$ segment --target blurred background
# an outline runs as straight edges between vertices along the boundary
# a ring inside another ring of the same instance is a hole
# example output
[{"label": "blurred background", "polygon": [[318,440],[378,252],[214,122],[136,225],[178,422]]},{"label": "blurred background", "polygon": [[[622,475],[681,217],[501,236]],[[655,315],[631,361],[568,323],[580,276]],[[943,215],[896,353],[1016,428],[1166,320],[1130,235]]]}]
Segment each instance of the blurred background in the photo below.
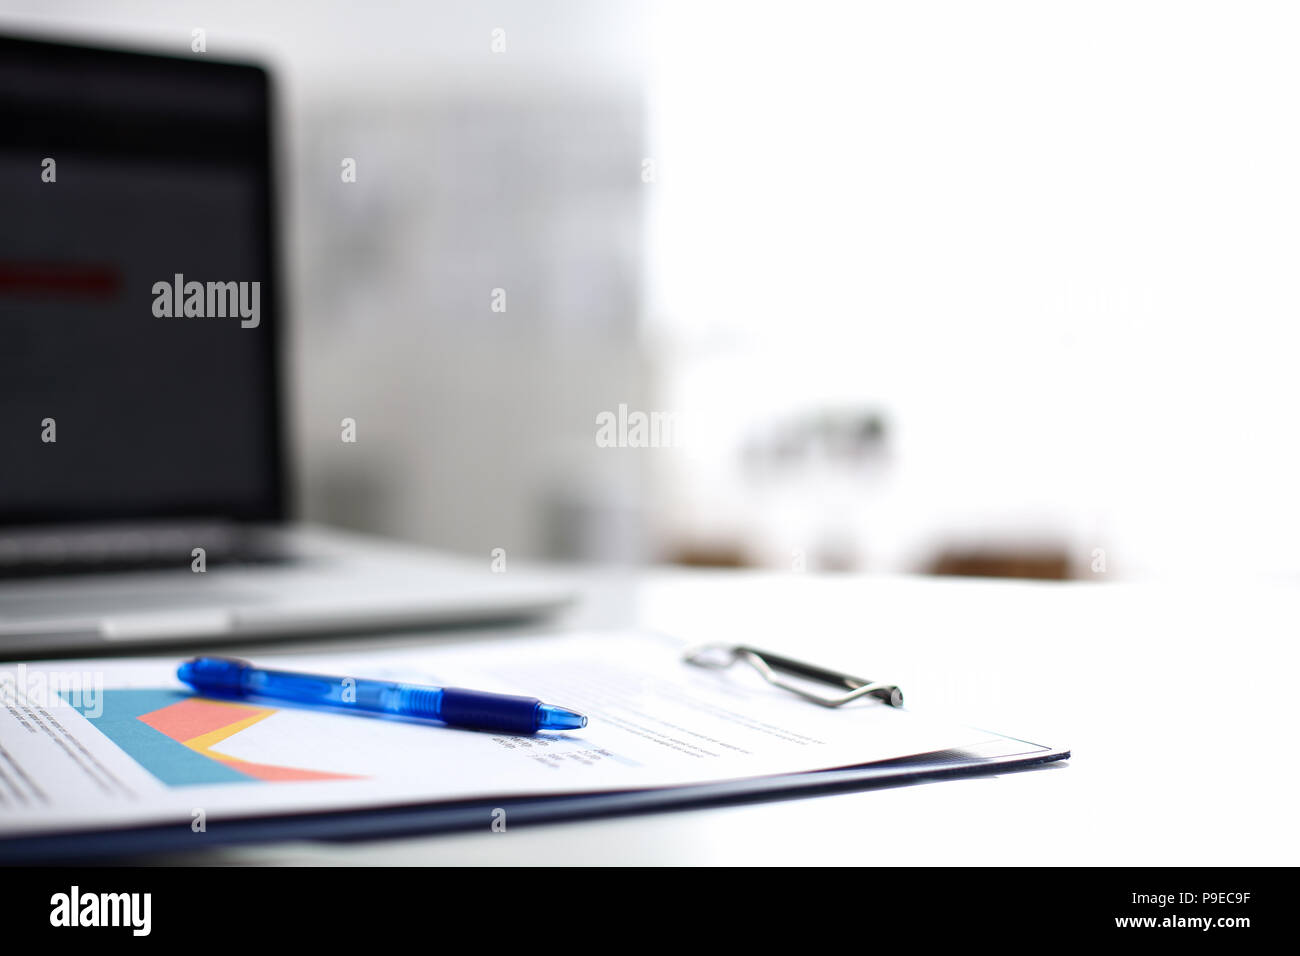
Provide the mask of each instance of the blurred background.
[{"label": "blurred background", "polygon": [[[277,78],[296,484],[302,516],[488,558],[499,547],[513,558],[1106,580],[1300,575],[1300,458],[1296,451],[1300,170],[1300,12],[1292,4],[1179,2],[639,3],[600,0],[374,3],[0,0],[0,30],[267,63]],[[357,442],[339,441],[342,419],[355,419]],[[193,30],[203,29],[207,53],[192,53]]]}]

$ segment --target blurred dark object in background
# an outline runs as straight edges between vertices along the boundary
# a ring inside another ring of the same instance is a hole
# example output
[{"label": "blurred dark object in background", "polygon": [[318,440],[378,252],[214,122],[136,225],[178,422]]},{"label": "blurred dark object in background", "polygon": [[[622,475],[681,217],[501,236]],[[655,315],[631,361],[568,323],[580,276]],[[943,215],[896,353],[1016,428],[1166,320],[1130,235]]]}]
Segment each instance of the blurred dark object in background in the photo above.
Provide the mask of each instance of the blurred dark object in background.
[{"label": "blurred dark object in background", "polygon": [[942,550],[924,572],[936,575],[1049,580],[1067,580],[1075,577],[1067,549],[1048,546],[1033,546],[1021,548],[994,547],[954,548]]}]

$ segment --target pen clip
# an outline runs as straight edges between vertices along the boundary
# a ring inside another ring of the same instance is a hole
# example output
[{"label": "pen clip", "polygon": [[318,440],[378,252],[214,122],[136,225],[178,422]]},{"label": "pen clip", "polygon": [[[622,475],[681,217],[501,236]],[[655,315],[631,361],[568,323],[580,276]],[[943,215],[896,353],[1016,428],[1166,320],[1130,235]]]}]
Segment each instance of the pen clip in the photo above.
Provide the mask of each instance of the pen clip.
[{"label": "pen clip", "polygon": [[[874,682],[744,645],[713,644],[691,649],[685,655],[685,661],[698,666],[716,669],[725,669],[738,660],[748,664],[769,683],[825,707],[838,707],[865,696],[875,697],[894,707],[901,707],[903,702],[902,690],[896,685],[885,682]],[[835,695],[819,694],[800,685],[781,678],[782,673],[849,690]]]}]

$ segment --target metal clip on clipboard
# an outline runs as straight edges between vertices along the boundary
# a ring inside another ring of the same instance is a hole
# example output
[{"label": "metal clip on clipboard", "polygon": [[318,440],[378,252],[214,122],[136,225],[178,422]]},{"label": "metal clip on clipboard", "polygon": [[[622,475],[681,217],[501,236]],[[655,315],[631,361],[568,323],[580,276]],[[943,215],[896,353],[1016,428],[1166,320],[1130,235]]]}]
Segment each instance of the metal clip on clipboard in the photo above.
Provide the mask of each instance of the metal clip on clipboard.
[{"label": "metal clip on clipboard", "polygon": [[[875,697],[894,707],[902,707],[903,695],[898,685],[882,682],[874,682],[743,645],[712,644],[693,649],[685,653],[685,661],[698,666],[723,670],[739,659],[753,668],[769,683],[825,707],[837,707],[865,696]],[[834,695],[819,694],[783,678],[782,673],[822,683],[837,688],[848,688],[847,692]]]}]

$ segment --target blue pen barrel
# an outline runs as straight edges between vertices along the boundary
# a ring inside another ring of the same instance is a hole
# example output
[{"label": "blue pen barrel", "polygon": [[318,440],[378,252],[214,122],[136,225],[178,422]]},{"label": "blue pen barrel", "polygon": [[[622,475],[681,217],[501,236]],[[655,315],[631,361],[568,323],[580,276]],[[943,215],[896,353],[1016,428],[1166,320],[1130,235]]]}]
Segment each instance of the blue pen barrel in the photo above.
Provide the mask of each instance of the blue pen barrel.
[{"label": "blue pen barrel", "polygon": [[440,688],[420,688],[420,695],[410,695],[403,684],[346,677],[337,678],[270,670],[254,670],[247,672],[244,682],[246,693],[278,699],[350,708],[364,711],[422,717],[437,717]]},{"label": "blue pen barrel", "polygon": [[440,718],[442,689],[346,677],[332,677],[256,668],[241,660],[217,658],[198,658],[181,665],[178,675],[180,679],[206,692],[227,696],[259,696],[280,700],[357,709],[364,711],[436,719]]},{"label": "blue pen barrel", "polygon": [[317,676],[269,670],[250,669],[244,673],[243,688],[248,694],[309,703],[347,705],[345,698],[347,687],[345,679],[329,679]]},{"label": "blue pen barrel", "polygon": [[235,697],[249,696],[414,718],[439,720],[449,725],[525,735],[542,730],[568,730],[586,727],[586,717],[562,707],[542,703],[536,698],[470,690],[259,669],[242,660],[221,658],[197,658],[179,665],[178,678],[206,694]]}]

